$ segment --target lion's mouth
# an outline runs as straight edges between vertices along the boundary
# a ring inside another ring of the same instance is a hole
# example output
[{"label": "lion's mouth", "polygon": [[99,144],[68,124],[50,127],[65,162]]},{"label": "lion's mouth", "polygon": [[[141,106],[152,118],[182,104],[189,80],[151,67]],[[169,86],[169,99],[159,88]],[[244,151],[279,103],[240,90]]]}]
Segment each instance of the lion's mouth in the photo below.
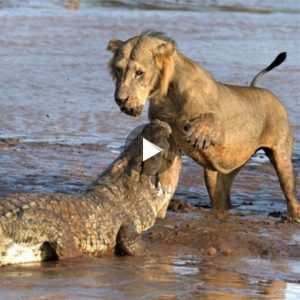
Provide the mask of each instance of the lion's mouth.
[{"label": "lion's mouth", "polygon": [[120,106],[120,110],[126,114],[132,116],[136,117],[137,116],[141,115],[143,111],[144,107],[144,105],[139,105],[139,106],[132,108],[128,108],[124,106]]}]

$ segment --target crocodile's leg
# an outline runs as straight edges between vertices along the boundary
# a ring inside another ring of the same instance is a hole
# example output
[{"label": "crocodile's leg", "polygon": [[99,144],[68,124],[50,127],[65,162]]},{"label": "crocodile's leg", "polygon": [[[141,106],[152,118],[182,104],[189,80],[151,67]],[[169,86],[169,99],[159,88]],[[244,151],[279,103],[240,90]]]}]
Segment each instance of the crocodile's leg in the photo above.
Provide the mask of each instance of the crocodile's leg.
[{"label": "crocodile's leg", "polygon": [[141,239],[141,235],[137,232],[134,225],[133,224],[127,225],[128,224],[123,224],[120,228],[120,229],[117,236],[116,247],[116,253],[119,255],[131,255],[129,256],[137,255],[141,254],[144,249],[144,247],[143,243]]},{"label": "crocodile's leg", "polygon": [[[43,243],[48,242],[56,253],[59,259],[68,257],[72,257],[80,255],[80,253],[77,247],[74,239],[74,235],[68,223],[64,220],[57,214],[53,212],[49,212],[48,210],[41,209],[35,208],[37,209],[30,210],[29,214],[24,217],[28,219],[32,231],[35,226],[37,231],[41,235],[39,239],[44,239]],[[44,248],[47,252],[47,248],[44,243]]]}]

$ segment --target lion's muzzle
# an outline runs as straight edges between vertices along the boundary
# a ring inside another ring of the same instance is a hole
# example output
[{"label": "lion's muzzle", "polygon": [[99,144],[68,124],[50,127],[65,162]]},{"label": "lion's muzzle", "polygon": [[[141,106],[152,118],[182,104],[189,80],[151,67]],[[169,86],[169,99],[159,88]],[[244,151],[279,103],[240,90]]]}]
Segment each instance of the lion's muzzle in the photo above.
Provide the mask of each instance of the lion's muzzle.
[{"label": "lion's muzzle", "polygon": [[136,117],[142,114],[144,107],[144,105],[140,105],[133,107],[128,107],[125,105],[119,104],[117,101],[117,103],[119,106],[121,111],[126,114],[132,116]]},{"label": "lion's muzzle", "polygon": [[122,98],[115,97],[115,100],[118,105],[125,105],[129,98],[130,97]]},{"label": "lion's muzzle", "polygon": [[133,103],[130,103],[130,97],[126,95],[121,95],[120,97],[119,93],[115,93],[115,101],[118,105],[121,111],[128,115],[136,117],[137,116],[141,115],[142,111],[143,111],[144,105],[138,105],[132,106]]}]

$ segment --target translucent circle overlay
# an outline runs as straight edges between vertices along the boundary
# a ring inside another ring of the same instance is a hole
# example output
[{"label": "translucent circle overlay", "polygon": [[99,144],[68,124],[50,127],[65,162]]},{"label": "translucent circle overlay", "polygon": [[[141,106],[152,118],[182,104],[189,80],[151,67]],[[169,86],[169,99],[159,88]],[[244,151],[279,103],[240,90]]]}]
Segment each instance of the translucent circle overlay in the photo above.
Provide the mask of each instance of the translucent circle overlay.
[{"label": "translucent circle overlay", "polygon": [[[125,151],[129,151],[130,157],[130,168],[144,175],[149,176],[153,176],[166,171],[172,164],[177,154],[176,145],[173,137],[170,130],[166,127],[159,124],[159,123],[153,122],[136,127],[127,137],[125,144]],[[163,149],[161,152],[151,157],[143,162],[143,138]]]}]

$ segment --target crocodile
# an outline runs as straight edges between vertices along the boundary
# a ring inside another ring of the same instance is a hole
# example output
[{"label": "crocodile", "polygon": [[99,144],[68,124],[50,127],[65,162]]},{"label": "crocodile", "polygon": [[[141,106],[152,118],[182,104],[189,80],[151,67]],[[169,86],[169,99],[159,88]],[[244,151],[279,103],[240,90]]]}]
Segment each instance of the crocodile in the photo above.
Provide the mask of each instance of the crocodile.
[{"label": "crocodile", "polygon": [[[145,125],[142,131],[123,151],[116,160],[112,162],[82,194],[46,193],[16,193],[0,198],[0,265],[63,259],[86,254],[100,257],[106,254],[115,255],[139,255],[144,249],[141,240],[141,234],[152,226],[157,218],[164,218],[167,207],[175,191],[178,182],[181,165],[180,153],[172,139],[171,129],[167,123],[157,120]],[[143,162],[141,156],[141,137],[144,137],[156,144],[165,147],[163,151],[147,161]],[[165,161],[169,162],[169,168],[165,168]]]}]

